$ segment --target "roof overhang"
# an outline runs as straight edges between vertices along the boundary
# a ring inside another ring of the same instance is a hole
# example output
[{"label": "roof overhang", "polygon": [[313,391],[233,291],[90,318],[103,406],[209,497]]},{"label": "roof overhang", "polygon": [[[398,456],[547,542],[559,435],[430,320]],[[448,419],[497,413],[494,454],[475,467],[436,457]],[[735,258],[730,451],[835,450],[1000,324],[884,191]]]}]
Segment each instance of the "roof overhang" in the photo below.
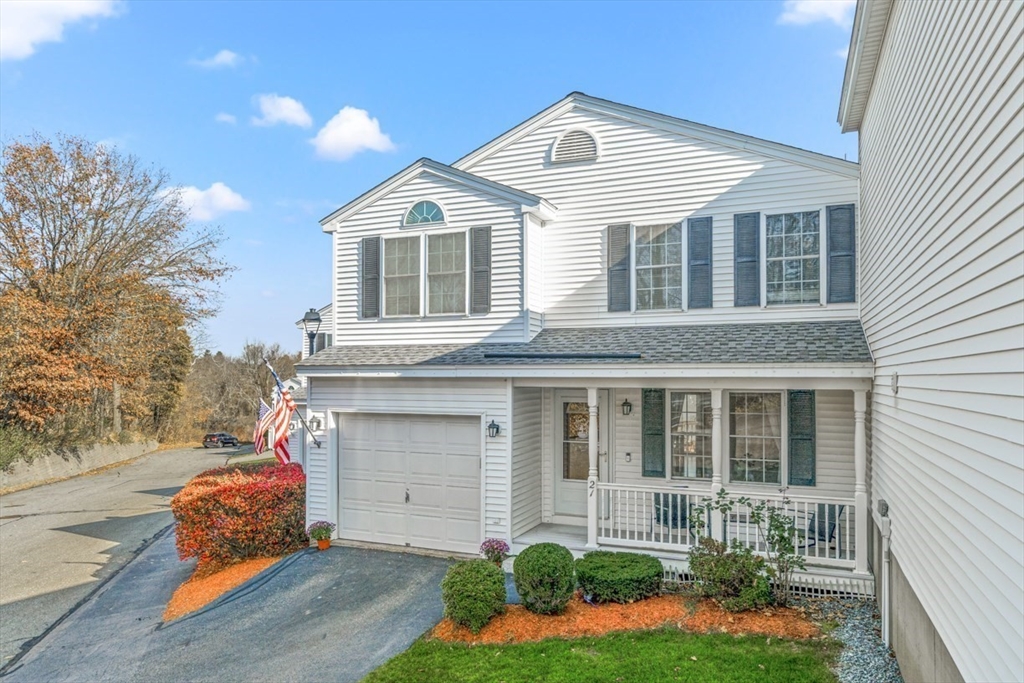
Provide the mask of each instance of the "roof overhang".
[{"label": "roof overhang", "polygon": [[737,149],[748,150],[767,156],[851,177],[859,177],[859,167],[857,163],[779,143],[766,140],[591,96],[578,92],[574,92],[486,144],[453,163],[456,168],[470,170],[479,162],[570,110],[580,109],[605,115]]},{"label": "roof overhang", "polygon": [[883,44],[892,4],[892,0],[858,0],[850,42],[838,115],[838,121],[843,132],[859,131],[862,119],[870,96],[879,57]]},{"label": "roof overhang", "polygon": [[557,210],[555,206],[543,198],[427,158],[422,158],[357,198],[320,220],[320,224],[325,232],[333,232],[339,223],[408,182],[425,174],[430,174],[459,184],[464,185],[520,205],[523,212],[533,214],[543,221],[554,219]]},{"label": "roof overhang", "polygon": [[854,363],[746,364],[737,363],[713,365],[675,364],[651,364],[640,366],[626,364],[564,365],[525,366],[521,365],[453,366],[441,367],[391,366],[331,366],[297,365],[296,372],[305,377],[376,379],[426,378],[479,379],[489,378],[536,379],[623,379],[648,381],[661,379],[698,378],[805,378],[871,380],[875,374],[872,363]]}]

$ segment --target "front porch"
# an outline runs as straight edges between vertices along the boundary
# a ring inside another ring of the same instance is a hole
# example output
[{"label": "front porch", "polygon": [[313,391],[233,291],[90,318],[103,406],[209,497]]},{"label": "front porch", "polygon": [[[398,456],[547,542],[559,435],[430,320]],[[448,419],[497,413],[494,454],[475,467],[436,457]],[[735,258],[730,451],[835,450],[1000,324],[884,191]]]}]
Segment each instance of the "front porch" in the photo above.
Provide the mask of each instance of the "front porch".
[{"label": "front porch", "polygon": [[[654,390],[618,385],[585,387],[515,385],[513,391],[511,524],[513,553],[540,542],[556,542],[579,554],[596,548],[643,551],[661,558],[669,573],[685,579],[688,553],[702,534],[728,542],[735,540],[763,553],[765,547],[746,505],[735,501],[741,496],[781,508],[794,520],[794,544],[808,566],[796,582],[807,589],[871,594],[874,586],[867,559],[866,392],[859,380],[704,380],[651,381]],[[735,505],[725,514],[707,510],[707,500],[724,487]],[[704,508],[700,526],[693,521],[696,508]]]}]

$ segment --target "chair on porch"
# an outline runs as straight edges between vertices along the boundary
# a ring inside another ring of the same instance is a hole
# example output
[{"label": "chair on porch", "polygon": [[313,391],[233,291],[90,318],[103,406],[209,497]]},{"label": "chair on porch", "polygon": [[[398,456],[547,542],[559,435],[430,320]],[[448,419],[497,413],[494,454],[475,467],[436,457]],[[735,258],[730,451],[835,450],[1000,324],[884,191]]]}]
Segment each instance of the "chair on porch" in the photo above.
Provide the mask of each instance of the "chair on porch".
[{"label": "chair on porch", "polygon": [[[671,493],[655,493],[653,499],[653,514],[651,522],[651,534],[656,524],[674,531],[687,530],[691,536],[700,535],[702,530],[694,528],[693,508],[700,504],[691,501],[691,497],[685,494]],[[705,509],[705,523],[707,527],[703,533],[710,534],[710,516],[709,511]]]},{"label": "chair on porch", "polygon": [[823,503],[818,503],[816,511],[809,515],[807,527],[804,538],[804,542],[799,547],[807,549],[816,547],[820,541],[829,547],[835,541],[838,555],[842,556],[842,534],[837,535],[838,521],[843,514],[845,505],[831,505]]}]

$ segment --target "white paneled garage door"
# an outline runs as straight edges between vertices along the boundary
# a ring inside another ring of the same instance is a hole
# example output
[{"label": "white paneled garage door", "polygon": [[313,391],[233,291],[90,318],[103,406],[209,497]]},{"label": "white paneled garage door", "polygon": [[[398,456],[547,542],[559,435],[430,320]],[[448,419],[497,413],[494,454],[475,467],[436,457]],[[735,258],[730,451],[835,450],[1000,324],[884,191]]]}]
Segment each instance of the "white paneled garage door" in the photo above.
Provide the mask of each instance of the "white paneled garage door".
[{"label": "white paneled garage door", "polygon": [[480,478],[481,430],[479,417],[361,415],[343,414],[339,421],[340,469],[340,538],[475,554],[479,549],[481,529],[480,504]]}]

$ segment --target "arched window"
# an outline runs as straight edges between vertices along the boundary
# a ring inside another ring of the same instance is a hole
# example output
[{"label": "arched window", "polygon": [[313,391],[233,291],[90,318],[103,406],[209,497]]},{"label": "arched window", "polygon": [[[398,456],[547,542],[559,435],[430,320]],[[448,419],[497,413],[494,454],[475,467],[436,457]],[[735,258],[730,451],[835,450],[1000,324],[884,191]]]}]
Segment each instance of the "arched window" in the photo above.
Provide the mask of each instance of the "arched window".
[{"label": "arched window", "polygon": [[444,214],[440,206],[433,201],[425,200],[416,203],[407,213],[404,222],[405,225],[413,225],[445,222],[445,218]]},{"label": "arched window", "polygon": [[593,135],[585,130],[569,130],[556,141],[552,155],[552,162],[565,162],[591,160],[596,159],[598,155],[597,142]]}]

